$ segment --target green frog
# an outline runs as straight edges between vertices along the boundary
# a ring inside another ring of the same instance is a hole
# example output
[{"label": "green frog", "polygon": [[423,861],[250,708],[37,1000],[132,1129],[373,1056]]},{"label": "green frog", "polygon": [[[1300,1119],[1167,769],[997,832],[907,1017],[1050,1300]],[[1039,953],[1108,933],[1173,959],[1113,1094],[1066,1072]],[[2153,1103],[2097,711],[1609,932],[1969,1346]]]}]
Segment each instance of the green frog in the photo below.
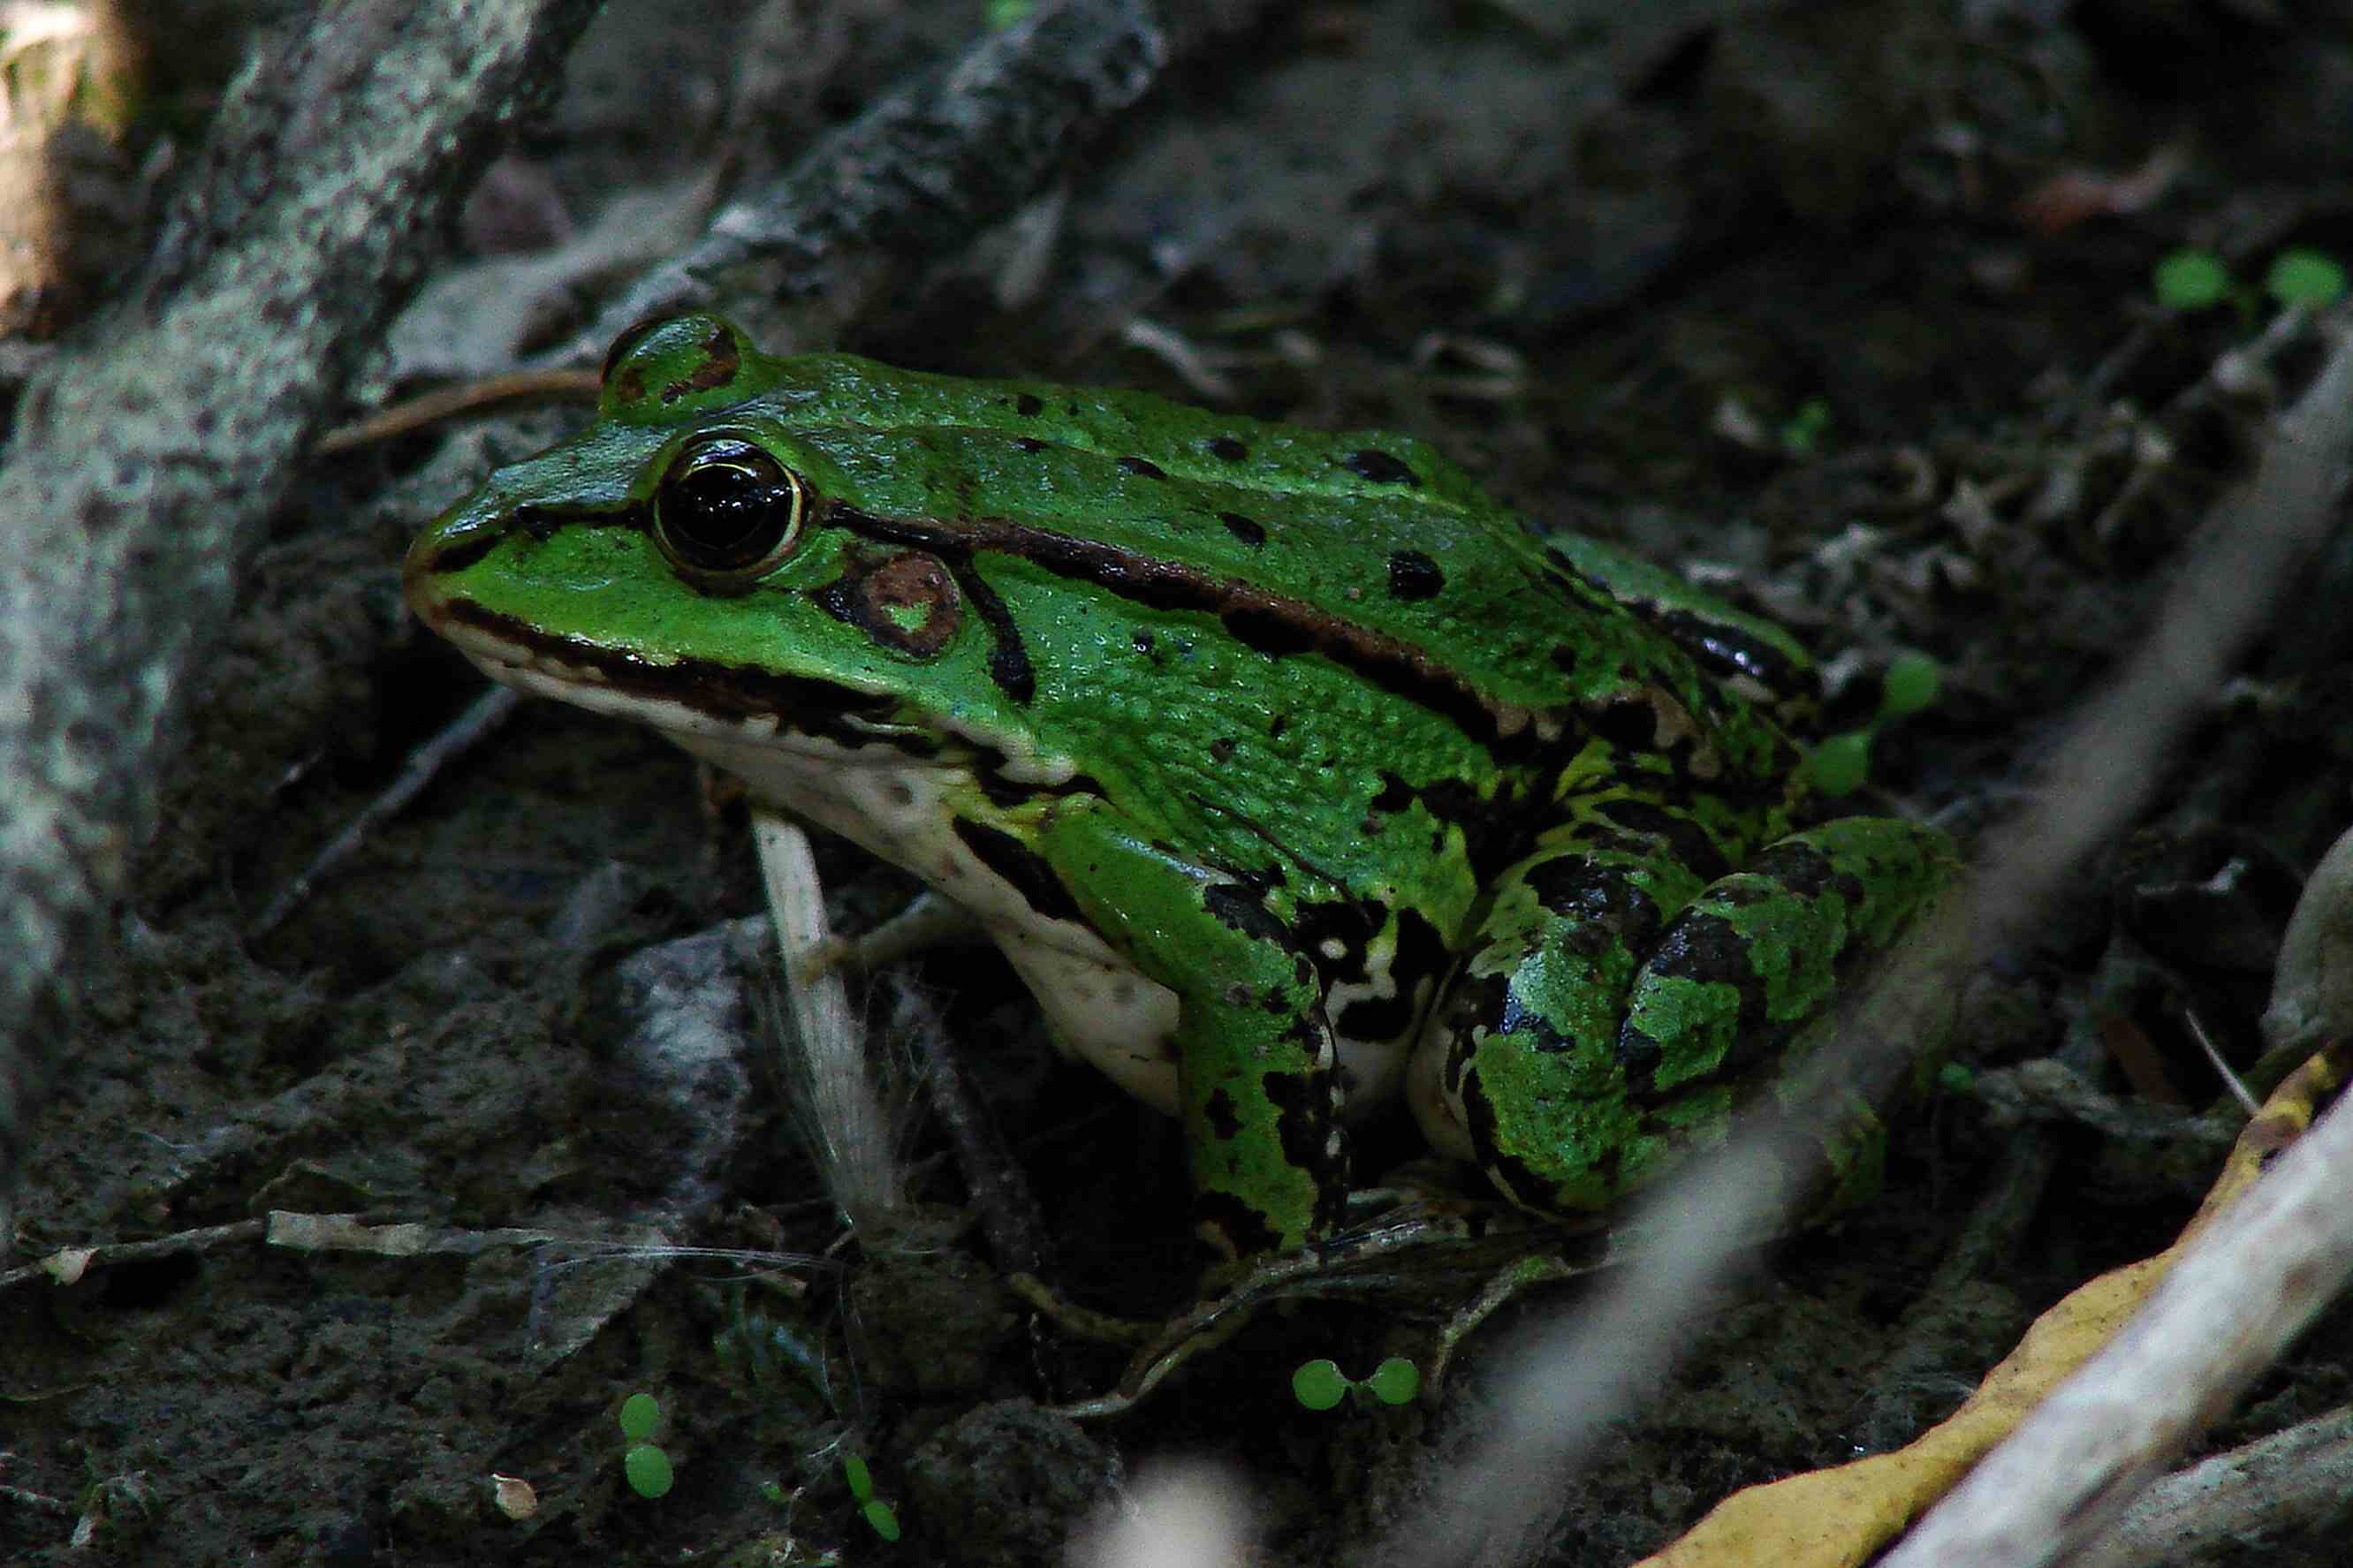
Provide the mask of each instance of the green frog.
[{"label": "green frog", "polygon": [[[1853,816],[1796,831],[1813,669],[1793,637],[1590,540],[1535,536],[1427,445],[1396,434],[1324,432],[1208,412],[1135,392],[915,374],[837,353],[767,357],[725,320],[696,312],[640,325],[612,346],[593,424],[548,452],[502,468],[422,533],[405,567],[413,608],[497,681],[650,725],[780,806],[909,869],[986,929],[1038,998],[1059,1046],[1181,1121],[1200,1234],[1230,1259],[1291,1253],[1333,1235],[1349,1188],[1348,1123],[1402,1096],[1434,1151],[1476,1166],[1510,1204],[1550,1216],[1603,1214],[1757,1105],[1821,1034],[1842,976],[1892,944],[1947,883],[1954,856],[1940,832],[1906,820]],[[1817,1183],[1855,1196],[1871,1188],[1884,1137],[1861,1104],[1817,1149]]]}]

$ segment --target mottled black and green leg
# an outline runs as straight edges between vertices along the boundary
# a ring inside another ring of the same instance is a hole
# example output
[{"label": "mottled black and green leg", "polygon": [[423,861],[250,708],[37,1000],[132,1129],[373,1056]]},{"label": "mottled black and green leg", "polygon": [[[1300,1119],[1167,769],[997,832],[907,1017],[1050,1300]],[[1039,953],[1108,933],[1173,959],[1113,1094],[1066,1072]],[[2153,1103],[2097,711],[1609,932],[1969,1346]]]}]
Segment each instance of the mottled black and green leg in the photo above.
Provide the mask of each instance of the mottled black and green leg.
[{"label": "mottled black and green leg", "polygon": [[[1836,1030],[1840,1003],[1859,994],[1859,981],[1916,926],[1950,885],[1958,858],[1947,836],[1923,824],[1896,818],[1851,816],[1788,837],[1759,851],[1742,872],[1717,880],[1676,920],[1638,978],[1620,1041],[1623,1052],[1656,1051],[1653,1081],[1671,1093],[1678,1084],[1727,1075],[1746,1086],[1740,1103],[1759,1093],[1813,1151],[1793,1182],[1791,1198],[1823,1215],[1867,1199],[1878,1192],[1887,1147],[1883,1114],[1894,1083],[1872,1088],[1850,1077],[1810,1088],[1820,1103],[1799,1105],[1799,1068]],[[1899,1042],[1912,1052],[1910,1093],[1924,1092],[1942,1055],[1951,1019],[1949,994],[1941,1006],[1907,1009],[1915,1022],[1935,1017],[1934,1037]],[[1949,984],[1939,972],[1927,984]]]},{"label": "mottled black and green leg", "polygon": [[[1892,944],[1946,883],[1952,856],[1942,834],[1902,820],[1853,817],[1786,837],[1747,858],[1746,868],[1704,881],[1715,844],[1691,818],[1607,791],[1568,803],[1567,818],[1493,886],[1472,951],[1416,1052],[1414,1106],[1434,1144],[1477,1163],[1514,1203],[1552,1214],[1609,1209],[1692,1149],[1721,1142],[1735,1112],[1756,1100],[1816,1043],[1845,978]],[[1874,1177],[1881,1140],[1871,1108],[1859,1099],[1843,1110],[1826,1163],[1841,1195],[1859,1195]]]},{"label": "mottled black and green leg", "polygon": [[1348,1187],[1345,1145],[1338,1122],[1335,1046],[1319,977],[1267,890],[1167,856],[1089,813],[1048,830],[1041,848],[1088,921],[1143,973],[1176,992],[1181,1121],[1189,1155],[1198,1228],[1210,1247],[1229,1258],[1293,1250],[1337,1228]]}]

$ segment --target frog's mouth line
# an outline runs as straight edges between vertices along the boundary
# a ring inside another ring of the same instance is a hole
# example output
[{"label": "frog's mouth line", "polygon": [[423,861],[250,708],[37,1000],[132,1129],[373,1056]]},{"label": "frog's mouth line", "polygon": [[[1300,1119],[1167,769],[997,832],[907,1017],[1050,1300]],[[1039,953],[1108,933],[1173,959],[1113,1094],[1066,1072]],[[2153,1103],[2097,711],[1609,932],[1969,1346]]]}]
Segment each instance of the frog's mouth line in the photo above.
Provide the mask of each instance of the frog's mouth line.
[{"label": "frog's mouth line", "polygon": [[[465,601],[411,595],[419,616],[496,682],[587,710],[636,721],[671,733],[751,742],[780,749],[798,750],[839,762],[931,760],[942,751],[938,738],[893,720],[898,705],[893,698],[810,677],[789,676],[696,658],[659,665],[628,652],[545,634]],[[883,751],[858,759],[843,754],[878,746]]]},{"label": "frog's mouth line", "polygon": [[526,692],[649,725],[676,738],[744,742],[846,767],[921,764],[970,768],[995,794],[1101,793],[1101,786],[1068,759],[1010,737],[944,724],[944,733],[904,721],[897,698],[816,678],[786,675],[699,658],[658,665],[628,652],[546,634],[464,600],[438,595],[412,583],[409,598],[416,614],[493,680]]}]

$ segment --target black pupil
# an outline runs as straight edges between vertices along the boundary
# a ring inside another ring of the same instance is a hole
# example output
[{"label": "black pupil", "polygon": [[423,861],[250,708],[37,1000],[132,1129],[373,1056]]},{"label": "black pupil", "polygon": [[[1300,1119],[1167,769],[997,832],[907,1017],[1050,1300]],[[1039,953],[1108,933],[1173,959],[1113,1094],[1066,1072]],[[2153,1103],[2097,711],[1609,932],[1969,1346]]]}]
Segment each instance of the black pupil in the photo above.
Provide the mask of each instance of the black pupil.
[{"label": "black pupil", "polygon": [[675,553],[689,564],[711,570],[727,570],[753,564],[765,558],[781,542],[794,517],[794,491],[791,479],[773,458],[746,441],[717,440],[687,454],[663,482],[658,500],[659,524]]}]

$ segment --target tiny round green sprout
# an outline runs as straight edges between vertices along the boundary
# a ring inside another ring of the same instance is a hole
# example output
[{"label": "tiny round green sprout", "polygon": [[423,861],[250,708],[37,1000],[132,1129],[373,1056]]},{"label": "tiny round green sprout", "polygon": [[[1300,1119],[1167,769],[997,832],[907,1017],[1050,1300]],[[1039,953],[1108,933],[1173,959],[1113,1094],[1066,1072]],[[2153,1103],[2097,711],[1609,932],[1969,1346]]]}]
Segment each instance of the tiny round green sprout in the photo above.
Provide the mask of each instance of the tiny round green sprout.
[{"label": "tiny round green sprout", "polygon": [[845,1453],[843,1459],[843,1471],[846,1481],[854,1499],[861,1503],[872,1500],[873,1490],[871,1471],[862,1458],[854,1453]]},{"label": "tiny round green sprout", "polygon": [[1968,1068],[1959,1063],[1947,1062],[1938,1068],[1937,1086],[1941,1091],[1958,1094],[1967,1092],[1974,1083],[1976,1074]]},{"label": "tiny round green sprout", "polygon": [[1294,1395],[1300,1405],[1308,1410],[1320,1411],[1335,1408],[1345,1396],[1351,1383],[1332,1360],[1320,1358],[1304,1363],[1295,1371],[1292,1381]]},{"label": "tiny round green sprout", "polygon": [[877,1534],[886,1542],[896,1542],[901,1537],[901,1528],[894,1512],[887,1504],[878,1500],[869,1500],[862,1505],[861,1513]]},{"label": "tiny round green sprout", "polygon": [[2293,247],[2280,253],[2270,265],[2264,279],[2264,289],[2274,300],[2284,306],[2304,305],[2319,310],[2345,295],[2348,276],[2342,264],[2327,254],[2307,247]]},{"label": "tiny round green sprout", "polygon": [[1871,734],[1868,729],[1846,731],[1827,737],[1813,747],[1806,760],[1806,770],[1815,790],[1834,799],[1850,794],[1861,786],[1868,777]]},{"label": "tiny round green sprout", "polygon": [[630,1488],[641,1497],[650,1500],[658,1499],[667,1494],[673,1486],[673,1473],[670,1461],[664,1449],[649,1443],[638,1443],[626,1451],[623,1472]]},{"label": "tiny round green sprout", "polygon": [[1392,1405],[1400,1405],[1411,1401],[1420,1390],[1419,1369],[1409,1359],[1393,1356],[1383,1361],[1362,1385],[1382,1403]]},{"label": "tiny round green sprout", "polygon": [[1941,667],[1934,658],[1916,652],[1907,652],[1892,658],[1882,679],[1881,719],[1897,718],[1926,710],[1938,700],[1941,683]]},{"label": "tiny round green sprout", "polygon": [[1806,400],[1780,427],[1778,438],[1784,453],[1793,458],[1809,458],[1816,452],[1831,424],[1831,409],[1826,398],[1816,397]]},{"label": "tiny round green sprout", "polygon": [[2160,305],[2168,310],[2186,312],[2202,310],[2225,300],[2230,289],[2230,276],[2222,261],[2210,251],[2185,247],[2168,254],[2156,264],[2152,273],[2152,288]]},{"label": "tiny round green sprout", "polygon": [[642,1443],[650,1437],[659,1423],[660,1408],[657,1400],[649,1394],[639,1392],[631,1394],[625,1400],[618,1413],[618,1422],[625,1437],[634,1443]]}]

